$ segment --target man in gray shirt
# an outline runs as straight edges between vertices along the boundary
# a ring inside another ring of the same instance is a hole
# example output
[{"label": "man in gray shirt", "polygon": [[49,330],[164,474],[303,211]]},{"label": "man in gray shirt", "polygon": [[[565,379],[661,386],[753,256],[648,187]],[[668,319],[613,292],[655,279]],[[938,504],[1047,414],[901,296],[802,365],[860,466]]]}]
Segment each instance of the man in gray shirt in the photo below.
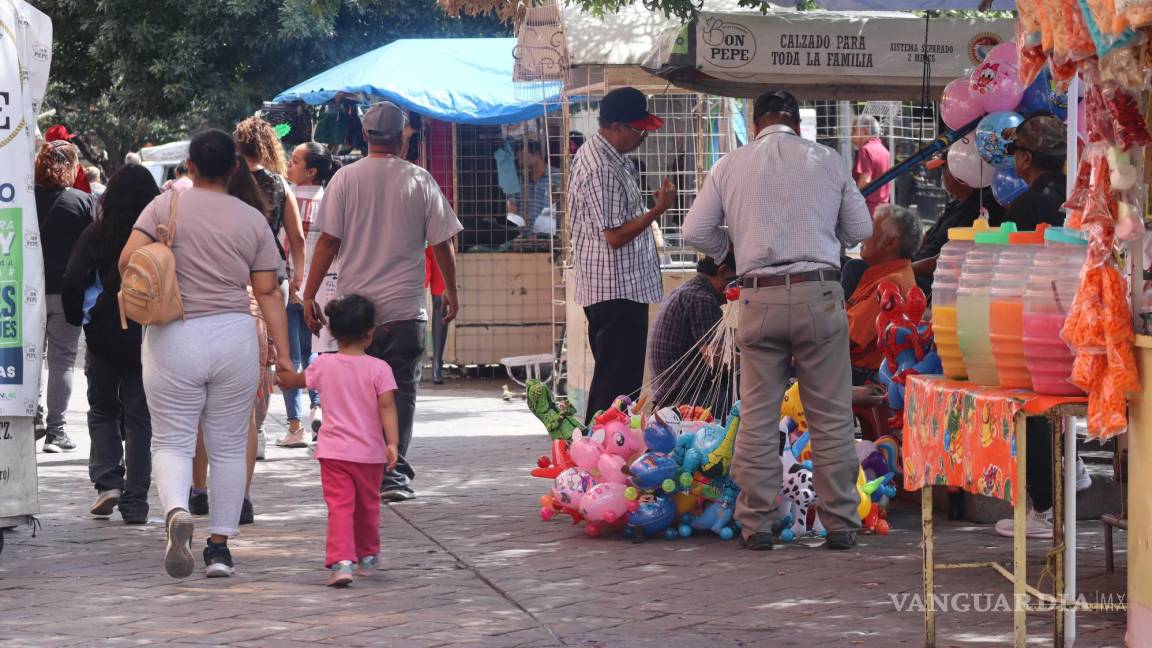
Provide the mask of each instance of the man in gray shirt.
[{"label": "man in gray shirt", "polygon": [[742,421],[731,472],[741,489],[734,516],[741,523],[744,545],[754,550],[772,549],[777,539],[772,529],[780,517],[776,502],[782,482],[778,430],[781,402],[794,364],[811,433],[815,481],[821,519],[828,532],[827,548],[844,550],[854,546],[858,527],[856,479],[859,466],[854,450],[849,339],[839,264],[841,246],[852,246],[871,236],[872,223],[865,203],[843,159],[833,149],[799,138],[799,106],[790,92],[776,91],[758,96],[754,108],[756,140],[719,160],[706,180],[684,223],[684,240],[712,258],[723,258],[733,246],[742,283],[737,339],[741,356]]},{"label": "man in gray shirt", "polygon": [[404,160],[406,115],[392,102],[380,102],[367,109],[362,121],[369,152],[365,158],[339,170],[327,186],[315,227],[323,233],[317,242],[304,293],[304,313],[310,328],[317,333],[325,321],[314,299],[333,260],[340,254],[339,293],[363,295],[375,304],[378,325],[367,353],[389,363],[397,383],[396,403],[399,427],[399,463],[384,476],[381,495],[387,502],[414,498],[411,482],[415,473],[407,458],[412,432],[417,390],[424,356],[427,315],[425,291],[425,244],[431,246],[444,279],[443,316],[445,324],[454,318],[459,307],[452,239],[463,227],[430,172]]}]

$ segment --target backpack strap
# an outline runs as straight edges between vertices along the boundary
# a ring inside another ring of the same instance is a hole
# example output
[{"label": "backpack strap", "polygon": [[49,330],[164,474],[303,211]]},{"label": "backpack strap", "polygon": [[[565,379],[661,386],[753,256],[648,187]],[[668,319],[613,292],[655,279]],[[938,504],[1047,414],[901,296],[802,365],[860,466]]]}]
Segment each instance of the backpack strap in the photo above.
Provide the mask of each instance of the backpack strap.
[{"label": "backpack strap", "polygon": [[167,247],[172,248],[176,226],[176,220],[177,204],[181,193],[173,191],[170,203],[168,224],[158,224],[157,229],[157,237],[160,242],[164,243]]}]

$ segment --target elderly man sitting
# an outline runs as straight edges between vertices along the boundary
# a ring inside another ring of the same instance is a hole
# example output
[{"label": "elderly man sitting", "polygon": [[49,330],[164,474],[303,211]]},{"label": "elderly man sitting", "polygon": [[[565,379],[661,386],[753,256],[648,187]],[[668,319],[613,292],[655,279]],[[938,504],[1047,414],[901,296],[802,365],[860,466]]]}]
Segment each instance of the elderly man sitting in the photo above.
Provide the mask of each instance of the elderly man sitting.
[{"label": "elderly man sitting", "polygon": [[847,314],[849,326],[850,351],[854,385],[861,385],[873,378],[880,367],[883,356],[877,345],[876,321],[880,311],[876,290],[883,281],[892,281],[905,293],[917,284],[912,268],[912,259],[919,247],[923,236],[923,227],[915,210],[884,204],[876,210],[872,237],[862,242],[861,259],[869,265],[847,300]]}]

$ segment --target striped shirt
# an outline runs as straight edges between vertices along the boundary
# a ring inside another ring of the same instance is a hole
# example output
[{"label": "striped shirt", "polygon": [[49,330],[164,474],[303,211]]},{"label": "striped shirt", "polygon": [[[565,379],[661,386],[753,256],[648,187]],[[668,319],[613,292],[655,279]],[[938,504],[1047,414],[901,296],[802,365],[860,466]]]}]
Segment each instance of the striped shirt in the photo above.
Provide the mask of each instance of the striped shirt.
[{"label": "striped shirt", "polygon": [[646,210],[639,183],[639,173],[631,161],[619,152],[598,132],[575,155],[570,172],[568,199],[568,211],[571,221],[576,277],[575,302],[583,307],[614,299],[624,299],[642,303],[659,303],[662,297],[661,276],[654,236],[649,228],[621,248],[612,250],[605,238],[603,230],[616,228],[644,214]]},{"label": "striped shirt", "polygon": [[739,275],[778,275],[824,269],[839,269],[841,247],[852,247],[870,236],[873,224],[864,200],[841,157],[831,148],[800,138],[788,126],[776,125],[763,129],[752,143],[728,154],[715,165],[698,194],[684,222],[683,235],[686,242],[714,259],[723,259],[733,244]]}]

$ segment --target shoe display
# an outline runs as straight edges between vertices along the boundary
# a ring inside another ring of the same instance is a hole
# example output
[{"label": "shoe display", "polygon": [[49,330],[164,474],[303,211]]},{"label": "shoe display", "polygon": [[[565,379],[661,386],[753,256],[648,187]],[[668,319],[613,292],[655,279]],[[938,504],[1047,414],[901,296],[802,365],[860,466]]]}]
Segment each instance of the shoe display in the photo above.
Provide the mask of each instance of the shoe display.
[{"label": "shoe display", "polygon": [[[1029,508],[1026,519],[1026,537],[1032,539],[1051,539],[1053,535],[1053,529],[1050,517],[1050,509],[1047,515]],[[1012,518],[999,520],[995,526],[996,533],[1004,537],[1014,538],[1014,522]]]},{"label": "shoe display", "polygon": [[76,449],[76,445],[67,434],[62,431],[54,432],[50,431],[46,434],[42,452],[49,453],[62,453],[71,452]]},{"label": "shoe display", "polygon": [[1092,479],[1085,464],[1081,458],[1077,456],[1076,463],[1076,490],[1077,492],[1086,490],[1092,486]]},{"label": "shoe display", "polygon": [[95,516],[106,517],[112,514],[119,502],[120,497],[122,493],[120,489],[109,489],[99,493],[97,499],[90,508],[90,514]]},{"label": "shoe display", "polygon": [[165,570],[168,575],[174,578],[185,578],[191,575],[194,569],[194,560],[191,550],[191,542],[194,529],[194,521],[189,512],[183,509],[177,508],[168,513],[166,523],[167,544],[165,554]]},{"label": "shoe display", "polygon": [[205,516],[209,514],[209,503],[207,491],[199,491],[193,488],[190,494],[189,501],[189,510],[192,515],[201,516]]},{"label": "shoe display", "polygon": [[415,493],[409,488],[390,488],[381,490],[381,499],[386,502],[400,502],[410,500],[415,498]]},{"label": "shoe display", "polygon": [[378,556],[367,556],[360,558],[357,564],[356,576],[361,577],[370,577],[376,574],[379,568],[379,560]]},{"label": "shoe display", "polygon": [[353,583],[355,575],[355,570],[353,562],[349,560],[344,560],[332,565],[327,585],[330,587],[347,587]]},{"label": "shoe display", "polygon": [[256,460],[264,460],[266,457],[266,435],[264,427],[260,426],[257,431],[257,435]]},{"label": "shoe display", "polygon": [[252,524],[254,521],[254,511],[252,503],[249,497],[245,496],[242,505],[241,513],[239,521],[240,525]]},{"label": "shoe display", "polygon": [[292,421],[286,434],[274,442],[278,447],[287,448],[304,448],[308,446],[303,427],[299,421]]},{"label": "shoe display", "polygon": [[206,544],[203,553],[206,569],[206,576],[209,578],[228,577],[234,573],[233,561],[227,543],[214,543],[209,539]]}]

